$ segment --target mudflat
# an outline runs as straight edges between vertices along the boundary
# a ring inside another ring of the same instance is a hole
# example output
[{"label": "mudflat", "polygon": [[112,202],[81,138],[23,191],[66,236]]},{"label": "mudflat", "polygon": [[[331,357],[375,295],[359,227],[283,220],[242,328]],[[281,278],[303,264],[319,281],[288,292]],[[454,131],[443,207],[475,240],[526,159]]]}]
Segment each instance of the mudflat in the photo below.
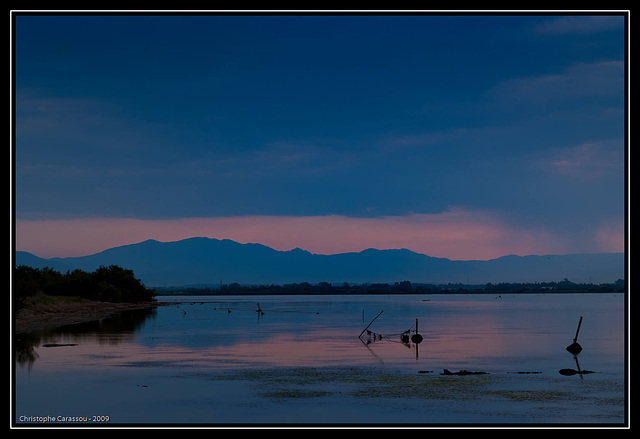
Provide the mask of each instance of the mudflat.
[{"label": "mudflat", "polygon": [[54,300],[35,303],[17,312],[15,319],[15,333],[25,333],[71,324],[81,323],[103,319],[120,312],[131,310],[152,308],[163,304],[157,302],[123,303],[98,302],[85,300],[79,301]]}]

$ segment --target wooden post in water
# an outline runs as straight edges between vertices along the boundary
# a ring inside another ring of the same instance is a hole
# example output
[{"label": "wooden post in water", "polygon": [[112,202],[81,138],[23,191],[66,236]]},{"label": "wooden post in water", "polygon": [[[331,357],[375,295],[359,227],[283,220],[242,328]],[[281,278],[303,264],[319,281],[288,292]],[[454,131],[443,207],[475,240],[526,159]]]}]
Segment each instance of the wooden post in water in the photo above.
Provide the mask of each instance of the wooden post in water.
[{"label": "wooden post in water", "polygon": [[575,337],[572,344],[567,347],[566,350],[573,354],[577,354],[581,352],[582,348],[577,342],[577,340],[579,332],[583,318],[584,317],[580,316],[579,322]]},{"label": "wooden post in water", "polygon": [[418,332],[418,320],[416,317],[416,332],[411,338],[411,339],[415,344],[419,344],[423,339],[423,338]]},{"label": "wooden post in water", "polygon": [[576,343],[577,341],[578,336],[580,328],[583,318],[584,317],[580,316],[578,327],[576,332],[576,336],[574,338],[573,342]]},{"label": "wooden post in water", "polygon": [[370,324],[366,326],[360,334],[359,337],[361,337],[371,324],[381,315],[384,310],[383,310],[369,323]]}]

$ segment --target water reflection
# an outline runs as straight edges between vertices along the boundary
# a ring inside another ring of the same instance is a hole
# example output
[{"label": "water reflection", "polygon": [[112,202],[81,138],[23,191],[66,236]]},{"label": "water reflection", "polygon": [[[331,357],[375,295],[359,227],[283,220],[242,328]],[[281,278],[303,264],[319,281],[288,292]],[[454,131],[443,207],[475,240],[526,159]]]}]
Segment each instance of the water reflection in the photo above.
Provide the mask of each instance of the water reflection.
[{"label": "water reflection", "polygon": [[577,355],[573,355],[576,365],[577,370],[575,369],[566,368],[564,369],[560,369],[559,373],[562,375],[566,376],[570,376],[579,375],[582,380],[583,376],[583,375],[588,374],[594,373],[594,371],[586,370],[582,370],[580,367]]},{"label": "water reflection", "polygon": [[[381,316],[383,311],[381,311],[360,334],[358,338],[361,340],[364,345],[368,348],[371,343],[385,341],[394,342],[398,342],[407,347],[415,349],[415,355],[416,359],[419,357],[418,352],[418,345],[423,341],[423,337],[418,331],[418,319],[415,320],[415,325],[408,329],[402,332],[393,334],[384,334],[376,333],[368,328]],[[369,349],[372,353],[374,352]]]},{"label": "water reflection", "polygon": [[62,326],[50,329],[28,333],[17,334],[14,339],[14,353],[17,365],[23,368],[31,369],[39,357],[37,347],[52,348],[76,345],[82,343],[108,344],[113,345],[129,341],[132,339],[134,333],[144,324],[146,320],[155,318],[157,314],[156,308],[125,311],[101,320]]},{"label": "water reflection", "polygon": [[[31,369],[42,354],[48,367],[68,362],[70,356],[83,365],[100,358],[97,367],[156,364],[225,367],[336,365],[357,365],[376,361],[415,368],[415,359],[430,367],[474,367],[478,363],[503,371],[519,363],[527,363],[538,370],[542,367],[557,373],[564,346],[558,346],[567,335],[565,309],[534,300],[527,302],[492,301],[486,298],[474,298],[468,302],[433,297],[429,302],[399,298],[380,298],[367,302],[360,298],[315,298],[306,300],[287,298],[233,298],[181,303],[171,306],[126,312],[102,321],[68,326],[49,331],[20,335],[16,341],[16,364]],[[590,356],[595,350],[604,356],[603,348],[620,353],[621,338],[613,337],[620,328],[606,329],[617,320],[593,315],[589,318],[585,333]],[[598,326],[616,341],[594,338],[593,328]],[[62,344],[83,344],[65,350]],[[386,306],[384,314],[376,307],[380,302]],[[364,306],[368,316],[376,316],[370,321],[364,319]],[[101,349],[106,346],[118,346],[118,349]]]},{"label": "water reflection", "polygon": [[[326,419],[365,419],[349,417],[353,410],[369,415],[383,411],[391,418],[440,422],[452,413],[461,413],[459,419],[495,422],[497,413],[509,422],[572,420],[620,420],[624,359],[623,303],[610,296],[594,296],[582,301],[572,297],[504,297],[499,301],[487,296],[465,298],[433,295],[427,303],[420,297],[209,297],[121,315],[98,322],[21,335],[17,348],[16,399],[16,415],[54,412],[75,413],[89,407],[123,422],[186,420],[201,422],[287,421],[302,413],[307,420],[322,410],[333,411]],[[576,332],[577,315],[583,315],[580,362],[564,349]],[[597,371],[589,380],[582,365]],[[463,373],[487,375],[462,377]],[[418,399],[423,407],[413,410]]]}]

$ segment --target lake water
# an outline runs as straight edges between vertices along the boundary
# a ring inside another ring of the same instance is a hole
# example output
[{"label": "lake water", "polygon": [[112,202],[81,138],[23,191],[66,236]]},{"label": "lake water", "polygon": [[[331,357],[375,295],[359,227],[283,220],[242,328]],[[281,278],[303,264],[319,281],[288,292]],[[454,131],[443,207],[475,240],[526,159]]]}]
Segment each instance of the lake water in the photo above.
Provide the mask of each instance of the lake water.
[{"label": "lake water", "polygon": [[[158,301],[171,303],[148,311],[127,313],[99,322],[75,325],[20,337],[16,342],[14,414],[16,425],[156,425],[257,426],[414,425],[491,426],[626,426],[627,414],[625,299],[622,294],[509,295],[442,295],[189,296],[158,297]],[[583,319],[577,340],[584,350],[576,357],[564,349],[573,342],[581,315]],[[416,329],[423,339],[419,344],[401,339],[403,331]]]}]

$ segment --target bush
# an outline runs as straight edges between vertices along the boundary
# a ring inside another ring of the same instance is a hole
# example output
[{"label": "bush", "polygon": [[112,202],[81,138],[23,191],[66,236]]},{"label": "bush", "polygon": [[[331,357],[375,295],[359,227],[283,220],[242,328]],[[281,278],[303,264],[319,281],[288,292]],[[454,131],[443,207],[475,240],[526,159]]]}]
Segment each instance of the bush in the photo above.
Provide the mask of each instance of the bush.
[{"label": "bush", "polygon": [[37,269],[25,266],[18,266],[15,271],[14,284],[14,295],[15,303],[19,309],[26,298],[41,294],[57,296],[75,296],[91,300],[110,302],[139,302],[152,301],[156,291],[144,287],[140,280],[135,278],[132,270],[124,269],[118,266],[113,265],[108,267],[100,267],[92,273],[88,273],[81,270],[75,270],[62,274],[49,268]]}]

